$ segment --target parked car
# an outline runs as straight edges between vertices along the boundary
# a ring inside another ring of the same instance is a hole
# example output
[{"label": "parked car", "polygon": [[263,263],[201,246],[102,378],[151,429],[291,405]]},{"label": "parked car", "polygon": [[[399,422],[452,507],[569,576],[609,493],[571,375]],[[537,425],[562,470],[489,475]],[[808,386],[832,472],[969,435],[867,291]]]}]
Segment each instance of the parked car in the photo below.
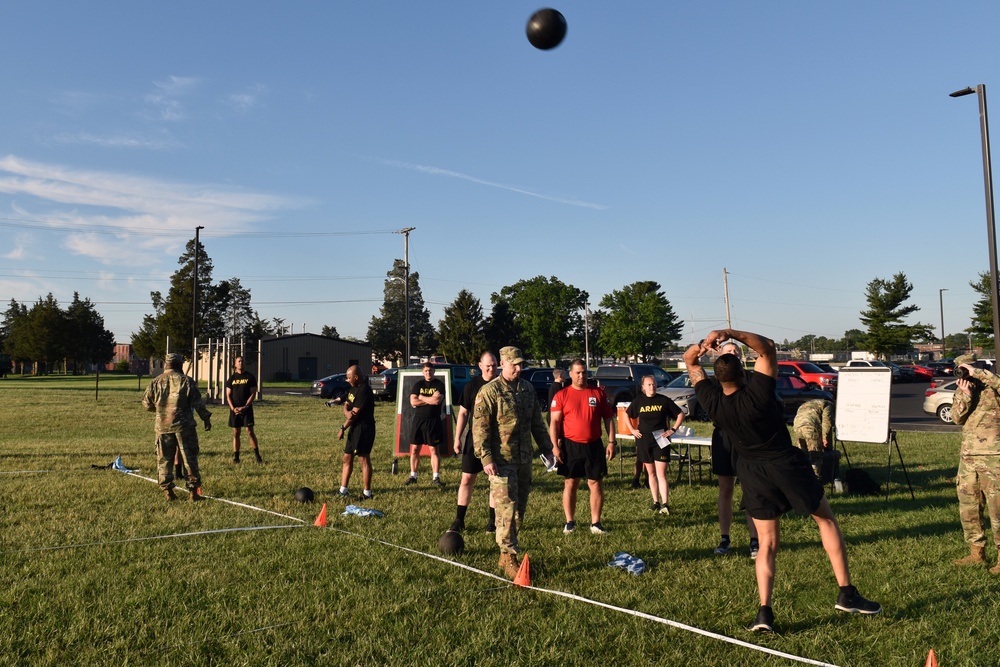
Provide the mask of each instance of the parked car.
[{"label": "parked car", "polygon": [[398,383],[398,368],[384,369],[381,373],[369,377],[369,384],[376,399],[395,401]]},{"label": "parked car", "polygon": [[825,362],[812,362],[817,366],[827,373],[838,374],[838,369],[830,364]]},{"label": "parked car", "polygon": [[907,383],[912,383],[915,379],[915,374],[911,366],[903,366],[890,362],[886,362],[886,365],[893,369],[894,379],[898,376],[900,382]]},{"label": "parked car", "polygon": [[526,380],[532,384],[541,407],[542,411],[548,411],[549,407],[548,402],[548,392],[553,380],[553,368],[528,368],[522,370],[520,374],[520,378]]},{"label": "parked car", "polygon": [[795,376],[779,374],[776,380],[776,391],[784,405],[784,414],[786,421],[790,422],[794,420],[795,415],[801,405],[808,401],[817,399],[834,400],[833,394],[820,388],[814,383],[808,383]]},{"label": "parked car", "polygon": [[328,376],[315,381],[311,385],[311,395],[329,400],[338,398],[345,399],[351,387],[346,378],[346,374],[342,373]]},{"label": "parked car", "polygon": [[[666,386],[656,389],[657,393],[668,397],[673,400],[684,413],[686,417],[702,421],[707,421],[708,417],[704,409],[698,404],[694,388],[690,382],[689,374],[685,372],[672,380]],[[708,372],[709,377],[713,374]]]},{"label": "parked car", "polygon": [[864,360],[851,360],[844,366],[849,368],[870,367],[889,368],[892,373],[892,382],[900,382],[901,376],[898,366],[894,369],[889,365],[880,361],[874,360],[870,361]]},{"label": "parked car", "polygon": [[933,386],[925,391],[925,397],[922,408],[925,413],[935,414],[941,421],[947,424],[953,424],[951,413],[953,398],[957,385],[957,380],[952,380],[936,387]]},{"label": "parked car", "polygon": [[934,376],[934,371],[923,365],[915,364],[911,367],[914,374],[914,381],[920,382],[923,381],[932,381]]},{"label": "parked car", "polygon": [[819,366],[811,362],[790,360],[792,361],[778,361],[778,370],[779,374],[786,374],[798,377],[807,383],[814,383],[822,389],[832,392],[836,392],[837,378],[837,374],[824,372]]},{"label": "parked car", "polygon": [[954,366],[954,362],[951,360],[941,360],[937,361],[931,361],[923,364],[934,372],[936,376],[941,376],[945,375],[950,376],[953,374]]},{"label": "parked car", "polygon": [[651,364],[606,364],[598,367],[592,378],[596,381],[598,386],[604,389],[612,405],[622,402],[629,402],[641,392],[641,378],[647,375],[653,375],[657,387],[665,387],[673,378],[669,373]]}]

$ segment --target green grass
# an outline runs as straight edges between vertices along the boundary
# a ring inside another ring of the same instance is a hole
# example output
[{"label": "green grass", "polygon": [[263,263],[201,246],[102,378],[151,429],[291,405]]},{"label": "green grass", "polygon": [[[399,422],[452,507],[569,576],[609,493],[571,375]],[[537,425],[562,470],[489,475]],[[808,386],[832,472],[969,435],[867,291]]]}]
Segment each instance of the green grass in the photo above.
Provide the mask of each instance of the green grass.
[{"label": "green grass", "polygon": [[[444,461],[445,492],[431,490],[426,460],[418,488],[403,488],[404,475],[390,475],[393,407],[379,404],[374,507],[386,513],[382,519],[339,516],[345,503],[337,498],[342,444],[334,437],[342,415],[310,397],[269,396],[255,408],[265,465],[231,464],[231,437],[221,406],[214,406],[216,430],[201,433],[203,492],[300,518],[307,524],[297,529],[226,533],[119,543],[115,540],[228,528],[293,524],[286,518],[218,502],[167,504],[154,484],[112,471],[90,469],[118,457],[155,478],[151,415],[142,411],[136,378],[102,376],[100,398],[95,401],[93,377],[0,381],[0,472],[49,470],[0,476],[0,665],[547,665],[551,664],[776,665],[791,662],[658,623],[543,593],[505,586],[497,580],[375,542],[379,540],[436,555],[437,539],[453,520],[459,460]],[[839,495],[831,498],[848,543],[852,573],[862,593],[883,603],[884,613],[874,618],[841,615],[832,610],[837,589],[814,524],[807,516],[783,518],[774,605],[779,633],[772,636],[751,635],[742,629],[756,611],[756,586],[743,527],[733,527],[734,556],[712,557],[718,538],[714,483],[672,484],[671,517],[650,515],[648,490],[631,491],[612,462],[604,520],[609,536],[592,536],[586,529],[587,492],[580,491],[581,531],[562,535],[561,479],[538,470],[521,541],[531,556],[533,584],[665,618],[790,654],[842,665],[921,665],[932,647],[943,665],[992,665],[1000,662],[995,623],[1000,613],[1000,579],[981,569],[957,569],[950,561],[964,554],[953,483],[957,461],[958,435],[899,433],[899,440],[917,496],[911,501],[896,463],[890,500]],[[464,564],[496,573],[497,550],[491,535],[484,533],[486,493],[481,479],[469,511]],[[886,447],[851,443],[850,458],[881,481]],[[638,578],[605,565],[620,550],[645,559],[650,569]],[[301,485],[315,489],[318,503],[298,505],[292,494]],[[310,526],[323,501],[329,504],[330,530]],[[694,424],[699,434],[708,435],[708,425]],[[351,492],[360,492],[357,470]]]}]

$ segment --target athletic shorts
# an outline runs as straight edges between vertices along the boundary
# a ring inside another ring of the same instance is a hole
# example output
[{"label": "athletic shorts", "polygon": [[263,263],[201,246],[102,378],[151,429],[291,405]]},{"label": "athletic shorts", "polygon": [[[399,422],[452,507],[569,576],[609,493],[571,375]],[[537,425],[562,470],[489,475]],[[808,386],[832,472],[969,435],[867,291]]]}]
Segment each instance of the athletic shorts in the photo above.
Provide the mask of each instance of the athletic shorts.
[{"label": "athletic shorts", "polygon": [[648,441],[645,439],[639,439],[636,446],[637,458],[640,463],[647,464],[652,464],[655,462],[669,463],[669,459],[670,447],[662,448],[658,445],[654,439],[650,438]]},{"label": "athletic shorts", "polygon": [[442,445],[443,439],[443,424],[441,419],[437,417],[430,418],[419,418],[414,421],[413,427],[410,439],[410,445],[427,445],[438,448]]},{"label": "athletic shorts", "polygon": [[713,430],[711,450],[712,448],[712,472],[718,476],[727,476],[731,477],[736,476],[736,472],[733,460],[733,453],[729,445],[728,440],[722,429],[717,427]]},{"label": "athletic shorts", "polygon": [[363,422],[351,426],[350,432],[346,440],[344,454],[353,454],[362,457],[368,458],[372,450],[375,438],[375,425]]},{"label": "athletic shorts", "polygon": [[564,439],[562,450],[564,462],[558,464],[557,470],[559,474],[568,479],[578,479],[586,477],[588,480],[597,481],[601,480],[607,475],[608,469],[605,449],[601,440],[594,441],[590,443],[579,443]]},{"label": "athletic shorts", "polygon": [[743,492],[743,505],[751,517],[758,519],[775,519],[791,509],[804,514],[814,514],[824,496],[824,491],[812,468],[807,454],[798,449],[792,449],[780,457],[772,460],[749,460],[744,457],[737,457],[736,466]]},{"label": "athletic shorts", "polygon": [[473,474],[477,474],[483,471],[483,466],[481,460],[475,456],[474,449],[474,445],[471,430],[468,430],[465,435],[462,448],[462,464],[461,469],[463,473]]},{"label": "athletic shorts", "polygon": [[236,428],[250,427],[254,426],[254,418],[253,409],[251,405],[247,410],[239,414],[230,411],[229,416],[229,427]]}]

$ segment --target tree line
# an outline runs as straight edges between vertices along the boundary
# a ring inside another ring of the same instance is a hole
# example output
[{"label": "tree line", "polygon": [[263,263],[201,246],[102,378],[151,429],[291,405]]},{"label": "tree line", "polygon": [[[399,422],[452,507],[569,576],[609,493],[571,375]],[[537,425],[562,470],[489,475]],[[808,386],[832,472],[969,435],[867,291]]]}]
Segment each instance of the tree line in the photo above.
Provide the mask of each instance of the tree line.
[{"label": "tree line", "polygon": [[51,293],[37,301],[29,307],[12,299],[5,312],[0,330],[0,346],[13,363],[15,372],[23,373],[25,364],[31,364],[33,374],[45,373],[62,366],[63,372],[86,372],[86,364],[103,365],[113,360],[115,342],[113,333],[104,327],[104,320],[89,298],[81,300],[76,291],[68,308],[62,308]]}]

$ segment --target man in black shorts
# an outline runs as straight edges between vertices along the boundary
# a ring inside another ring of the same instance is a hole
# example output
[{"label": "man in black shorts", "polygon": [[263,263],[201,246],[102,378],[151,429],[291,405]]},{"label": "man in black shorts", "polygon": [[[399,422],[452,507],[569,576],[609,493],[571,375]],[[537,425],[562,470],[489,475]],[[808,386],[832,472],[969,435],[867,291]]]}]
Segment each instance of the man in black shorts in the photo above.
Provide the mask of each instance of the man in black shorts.
[{"label": "man in black shorts", "polygon": [[[454,453],[462,456],[462,475],[458,493],[456,518],[449,530],[462,532],[465,528],[465,518],[476,480],[483,467],[481,460],[475,456],[472,434],[472,421],[476,396],[481,388],[494,379],[497,373],[497,359],[491,352],[487,351],[481,355],[479,363],[481,374],[465,384],[459,404],[454,441]],[[490,493],[489,506],[489,519],[486,528],[486,532],[495,532],[496,526],[495,501]]]},{"label": "man in black shorts", "polygon": [[229,426],[233,428],[233,462],[237,465],[240,461],[241,431],[245,427],[254,452],[257,463],[262,463],[258,442],[254,430],[253,399],[257,390],[257,381],[254,375],[243,370],[243,356],[237,356],[234,361],[235,371],[225,382],[225,388],[226,400],[230,410],[229,419]]},{"label": "man in black shorts", "polygon": [[414,384],[410,397],[410,404],[415,412],[410,440],[410,476],[404,484],[408,486],[416,484],[421,445],[429,445],[433,477],[432,484],[439,487],[443,486],[440,476],[440,462],[439,449],[444,441],[443,412],[441,407],[445,399],[446,387],[441,380],[434,378],[434,365],[426,361],[422,367],[423,379]]},{"label": "man in black shorts", "polygon": [[355,455],[361,462],[364,489],[362,499],[369,499],[373,497],[371,488],[372,470],[370,455],[375,440],[374,396],[368,381],[361,373],[357,365],[347,368],[346,379],[351,386],[343,406],[345,417],[345,421],[339,430],[338,439],[343,439],[349,428],[349,436],[344,450],[341,483],[339,495],[343,497],[349,496],[348,485],[353,469],[353,462]]},{"label": "man in black shorts", "polygon": [[[720,542],[713,552],[717,555],[728,555],[730,551],[730,532],[733,516],[733,501],[736,477],[732,450],[722,428],[715,426],[712,437],[712,470],[718,479],[719,493],[717,509],[721,534]],[[756,528],[749,513],[745,513],[749,536],[750,558],[756,559],[759,549],[759,542]],[[731,341],[721,347],[721,354],[733,354],[741,359],[741,353],[738,345]]]},{"label": "man in black shorts", "polygon": [[[743,501],[758,530],[760,549],[756,567],[760,605],[756,618],[747,628],[752,631],[773,631],[772,600],[776,555],[779,544],[779,517],[790,509],[810,514],[818,525],[822,543],[840,588],[835,609],[849,613],[878,614],[882,606],[862,597],[851,583],[844,539],[822,487],[812,470],[808,457],[793,444],[783,416],[783,409],[776,396],[777,357],[774,342],[757,334],[731,330],[713,331],[699,344],[692,345],[683,356],[699,401],[713,421],[724,430],[735,453],[735,469],[743,488]],[[731,354],[723,354],[714,362],[715,382],[709,381],[700,363],[700,357],[731,337],[749,346],[758,356],[753,373],[747,374],[739,358]]]}]

